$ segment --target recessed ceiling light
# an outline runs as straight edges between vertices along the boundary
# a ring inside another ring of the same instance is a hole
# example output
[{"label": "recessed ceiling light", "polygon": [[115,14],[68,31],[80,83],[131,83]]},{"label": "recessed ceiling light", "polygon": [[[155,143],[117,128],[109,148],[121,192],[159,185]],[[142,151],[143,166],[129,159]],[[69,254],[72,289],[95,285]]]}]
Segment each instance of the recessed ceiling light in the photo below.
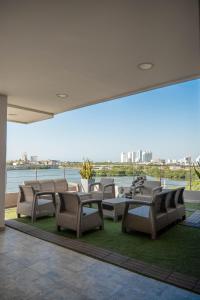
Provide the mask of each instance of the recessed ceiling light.
[{"label": "recessed ceiling light", "polygon": [[65,99],[65,98],[69,97],[69,95],[65,93],[58,93],[55,95],[59,98]]},{"label": "recessed ceiling light", "polygon": [[142,63],[138,64],[138,68],[141,70],[148,70],[152,69],[154,65],[153,64],[149,62],[144,62],[146,63]]},{"label": "recessed ceiling light", "polygon": [[8,116],[16,116],[17,114],[12,113],[8,113]]}]

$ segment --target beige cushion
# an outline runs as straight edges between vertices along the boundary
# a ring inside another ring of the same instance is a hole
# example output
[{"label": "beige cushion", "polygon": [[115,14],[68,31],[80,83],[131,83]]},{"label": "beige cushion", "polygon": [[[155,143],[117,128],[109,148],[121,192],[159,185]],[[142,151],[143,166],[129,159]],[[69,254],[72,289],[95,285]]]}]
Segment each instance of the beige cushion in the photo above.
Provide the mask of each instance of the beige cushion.
[{"label": "beige cushion", "polygon": [[34,190],[40,191],[40,185],[39,181],[33,180],[35,181],[24,181],[24,185],[27,185],[33,187]]},{"label": "beige cushion", "polygon": [[58,180],[54,180],[55,193],[56,192],[64,192],[68,190],[68,185],[66,179],[56,179]]},{"label": "beige cushion", "polygon": [[39,181],[40,185],[40,191],[43,192],[54,192],[55,188],[54,187],[54,181],[52,180],[41,180]]}]

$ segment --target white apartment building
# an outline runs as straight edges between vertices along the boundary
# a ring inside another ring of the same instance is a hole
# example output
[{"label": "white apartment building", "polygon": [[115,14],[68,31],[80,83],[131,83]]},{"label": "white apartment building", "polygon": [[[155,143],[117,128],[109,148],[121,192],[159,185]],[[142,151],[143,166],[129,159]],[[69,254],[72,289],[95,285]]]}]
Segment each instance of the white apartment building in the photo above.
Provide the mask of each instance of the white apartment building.
[{"label": "white apartment building", "polygon": [[32,156],[31,155],[30,160],[32,163],[36,163],[38,160],[38,156]]},{"label": "white apartment building", "polygon": [[143,151],[142,150],[138,150],[136,154],[136,160],[134,161],[138,162],[142,162],[142,153]]},{"label": "white apartment building", "polygon": [[27,162],[28,160],[28,156],[26,152],[22,154],[22,159],[21,157],[22,161]]},{"label": "white apartment building", "polygon": [[131,163],[138,162],[142,162],[146,163],[147,162],[151,162],[152,158],[152,153],[151,151],[147,151],[139,150],[136,152],[132,151],[126,152],[128,153],[122,152],[121,151],[121,155],[120,159],[121,163],[127,163],[127,162]]},{"label": "white apartment building", "polygon": [[152,152],[150,151],[143,151],[142,154],[142,162],[146,163],[147,162],[151,162],[152,158]]},{"label": "white apartment building", "polygon": [[127,155],[127,162],[132,162],[132,152],[128,152]]},{"label": "white apartment building", "polygon": [[121,152],[121,163],[126,163],[127,161],[127,154],[125,152]]}]

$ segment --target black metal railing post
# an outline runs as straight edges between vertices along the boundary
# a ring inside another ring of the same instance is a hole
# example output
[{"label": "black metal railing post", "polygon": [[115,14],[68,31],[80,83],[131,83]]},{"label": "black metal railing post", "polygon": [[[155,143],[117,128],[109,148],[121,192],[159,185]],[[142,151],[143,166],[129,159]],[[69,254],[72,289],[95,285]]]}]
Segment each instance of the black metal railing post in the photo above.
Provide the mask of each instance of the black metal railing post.
[{"label": "black metal railing post", "polygon": [[192,171],[191,162],[190,165],[190,175],[189,182],[190,192],[192,189]]}]

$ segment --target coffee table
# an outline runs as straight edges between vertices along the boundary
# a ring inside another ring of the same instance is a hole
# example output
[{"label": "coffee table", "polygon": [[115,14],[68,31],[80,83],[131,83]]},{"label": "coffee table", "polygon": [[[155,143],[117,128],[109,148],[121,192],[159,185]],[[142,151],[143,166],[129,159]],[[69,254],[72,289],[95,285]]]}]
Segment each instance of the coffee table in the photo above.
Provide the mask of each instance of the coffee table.
[{"label": "coffee table", "polygon": [[124,212],[125,206],[125,205],[128,200],[127,198],[121,198],[120,197],[116,198],[106,199],[102,200],[103,211],[103,215],[106,217],[111,217],[114,221],[114,222],[118,221],[118,218],[122,216]]}]

